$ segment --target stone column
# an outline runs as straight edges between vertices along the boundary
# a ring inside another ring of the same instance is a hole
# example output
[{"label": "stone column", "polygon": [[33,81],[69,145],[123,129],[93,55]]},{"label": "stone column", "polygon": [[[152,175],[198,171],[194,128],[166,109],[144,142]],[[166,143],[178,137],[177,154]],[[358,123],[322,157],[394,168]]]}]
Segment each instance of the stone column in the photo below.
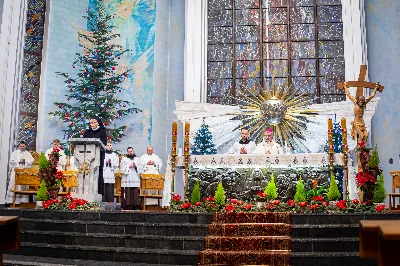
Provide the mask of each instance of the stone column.
[{"label": "stone column", "polygon": [[0,204],[4,204],[5,198],[8,168],[8,164],[11,152],[14,150],[16,142],[18,130],[18,119],[21,81],[21,77],[23,62],[26,17],[27,7],[27,0],[22,0],[0,1],[2,5],[1,25],[0,36],[0,45],[1,49],[0,58],[0,146]]}]

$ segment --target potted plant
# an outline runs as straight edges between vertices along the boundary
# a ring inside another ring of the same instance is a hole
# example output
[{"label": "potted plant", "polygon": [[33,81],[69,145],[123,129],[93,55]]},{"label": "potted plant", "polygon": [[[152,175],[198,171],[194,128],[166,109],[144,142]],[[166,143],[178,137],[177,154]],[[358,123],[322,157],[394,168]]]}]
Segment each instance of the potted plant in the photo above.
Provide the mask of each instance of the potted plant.
[{"label": "potted plant", "polygon": [[368,162],[368,173],[375,177],[375,180],[382,171],[379,165],[380,161],[378,153],[377,146],[376,146],[372,152],[372,153]]},{"label": "potted plant", "polygon": [[297,203],[304,202],[306,201],[306,193],[305,193],[303,181],[301,177],[300,176],[298,183],[296,187],[296,192],[294,197],[294,201]]},{"label": "potted plant", "polygon": [[276,199],[277,197],[277,190],[276,185],[274,181],[274,177],[275,176],[271,175],[271,178],[268,183],[264,191],[264,192],[266,195],[268,201],[272,201]]},{"label": "potted plant", "polygon": [[330,185],[328,190],[327,197],[330,202],[334,202],[338,201],[341,197],[341,193],[339,191],[337,184],[336,179],[334,175],[332,175],[330,179]]},{"label": "potted plant", "polygon": [[51,199],[57,198],[61,186],[63,186],[63,181],[64,177],[62,172],[57,170],[57,166],[60,155],[58,149],[53,149],[52,153],[50,154],[48,160],[43,152],[41,153],[39,159],[39,178],[45,182],[47,190],[48,198]]},{"label": "potted plant", "polygon": [[40,188],[38,190],[36,196],[36,206],[38,207],[42,206],[42,202],[47,200],[48,198],[46,185],[44,180],[41,180]]},{"label": "potted plant", "polygon": [[376,178],[370,174],[366,172],[358,172],[356,176],[357,185],[362,193],[362,202],[368,202],[373,200],[374,193],[376,185]]},{"label": "potted plant", "polygon": [[379,176],[379,177],[377,180],[375,189],[373,199],[374,203],[383,203],[386,197],[386,191],[384,185],[384,178],[382,172]]}]

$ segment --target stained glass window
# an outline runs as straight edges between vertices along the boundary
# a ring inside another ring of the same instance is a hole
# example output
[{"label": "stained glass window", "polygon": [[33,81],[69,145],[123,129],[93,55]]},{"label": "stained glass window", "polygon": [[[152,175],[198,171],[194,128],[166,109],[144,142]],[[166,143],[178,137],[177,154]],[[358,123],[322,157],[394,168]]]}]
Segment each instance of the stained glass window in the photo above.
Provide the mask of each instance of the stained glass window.
[{"label": "stained glass window", "polygon": [[340,91],[336,89],[336,84],[344,80],[344,56],[342,14],[341,0],[208,0],[208,53],[207,102],[227,104],[235,103],[236,91],[241,88],[246,87],[270,86],[274,77],[274,84],[280,86],[291,86],[292,90],[296,90],[306,81],[301,90],[316,96],[317,103],[333,102],[345,100],[345,95]]},{"label": "stained glass window", "polygon": [[19,124],[18,141],[26,141],[29,150],[35,150],[37,129],[38,108],[40,81],[42,53],[45,12],[45,6],[46,0],[28,0],[28,4],[26,28],[26,34],[24,46],[24,52],[22,76],[21,91],[21,96],[19,110]]}]

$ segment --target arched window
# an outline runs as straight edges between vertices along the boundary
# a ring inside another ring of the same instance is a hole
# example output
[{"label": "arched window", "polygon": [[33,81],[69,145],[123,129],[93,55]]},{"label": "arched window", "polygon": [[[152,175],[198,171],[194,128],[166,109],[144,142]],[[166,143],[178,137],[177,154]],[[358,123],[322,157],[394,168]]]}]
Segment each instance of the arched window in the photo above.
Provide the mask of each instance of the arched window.
[{"label": "arched window", "polygon": [[238,90],[242,87],[249,87],[271,85],[273,76],[275,85],[292,86],[292,91],[307,80],[309,80],[303,89],[316,96],[316,102],[320,103],[342,101],[346,99],[344,94],[335,88],[337,83],[345,80],[342,11],[341,0],[208,0],[207,93],[207,102],[212,103],[230,104],[235,103],[238,98]]}]

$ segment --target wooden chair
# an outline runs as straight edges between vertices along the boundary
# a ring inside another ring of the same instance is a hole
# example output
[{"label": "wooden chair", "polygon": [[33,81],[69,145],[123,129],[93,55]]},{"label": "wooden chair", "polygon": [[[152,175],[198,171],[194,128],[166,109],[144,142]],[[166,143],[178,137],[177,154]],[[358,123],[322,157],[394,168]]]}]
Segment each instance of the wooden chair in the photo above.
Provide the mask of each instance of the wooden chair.
[{"label": "wooden chair", "polygon": [[[391,171],[390,174],[392,177],[392,193],[388,193],[389,199],[388,198],[389,204],[389,211],[396,211],[396,212],[400,211],[400,208],[398,204],[396,208],[396,198],[400,198],[400,171]],[[396,193],[396,189],[398,190]]]},{"label": "wooden chair", "polygon": [[[13,207],[15,207],[16,196],[17,194],[28,195],[36,195],[37,190],[40,185],[40,180],[38,176],[38,169],[26,168],[16,168],[15,170],[14,168],[15,174],[15,183],[13,189],[10,191],[14,193],[13,202]],[[27,186],[27,189],[17,189],[17,186]]]},{"label": "wooden chair", "polygon": [[117,198],[117,202],[120,203],[121,201],[121,186],[122,176],[122,172],[118,171],[114,173],[115,178],[114,191],[115,189],[114,197]]},{"label": "wooden chair", "polygon": [[64,191],[60,191],[57,195],[61,196],[67,195],[68,192],[73,192],[72,189],[77,188],[78,184],[78,171],[63,171],[64,177],[65,175],[65,180],[63,185]]},{"label": "wooden chair", "polygon": [[146,202],[146,198],[151,198],[162,199],[162,193],[157,195],[151,194],[146,194],[145,191],[148,190],[157,190],[158,192],[162,191],[164,187],[164,183],[165,175],[155,174],[141,174],[140,177],[140,192],[139,197],[143,198],[143,206],[142,210],[145,210]]}]

